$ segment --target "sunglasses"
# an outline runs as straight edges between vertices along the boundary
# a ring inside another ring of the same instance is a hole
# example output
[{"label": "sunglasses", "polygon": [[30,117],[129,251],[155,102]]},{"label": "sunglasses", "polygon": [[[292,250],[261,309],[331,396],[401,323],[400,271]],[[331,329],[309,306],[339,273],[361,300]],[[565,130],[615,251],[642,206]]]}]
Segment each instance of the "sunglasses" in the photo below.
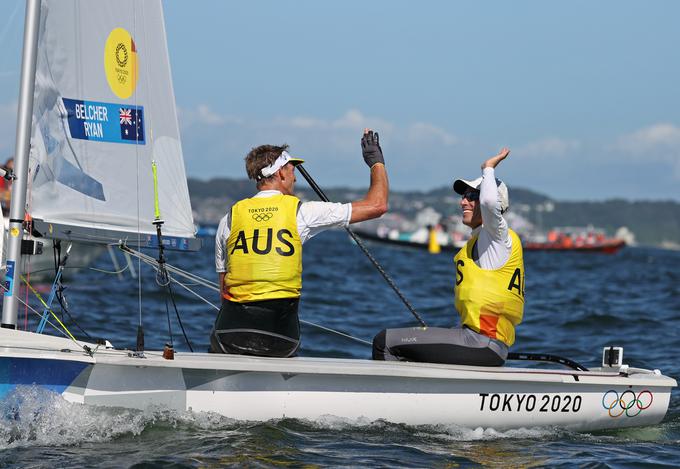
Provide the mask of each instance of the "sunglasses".
[{"label": "sunglasses", "polygon": [[475,190],[467,190],[462,196],[463,199],[467,199],[469,201],[475,201],[479,200],[480,192],[481,191]]}]

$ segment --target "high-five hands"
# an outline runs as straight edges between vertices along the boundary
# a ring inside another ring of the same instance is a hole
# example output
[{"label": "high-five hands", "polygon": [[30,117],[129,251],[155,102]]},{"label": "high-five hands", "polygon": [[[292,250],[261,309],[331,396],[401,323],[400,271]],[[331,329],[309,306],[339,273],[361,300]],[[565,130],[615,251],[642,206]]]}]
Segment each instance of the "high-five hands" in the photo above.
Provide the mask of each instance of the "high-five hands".
[{"label": "high-five hands", "polygon": [[364,160],[371,169],[375,164],[380,163],[384,165],[384,159],[381,148],[379,144],[379,136],[377,132],[374,133],[371,129],[364,129],[364,134],[361,140],[362,153]]},{"label": "high-five hands", "polygon": [[486,160],[481,166],[482,170],[488,167],[494,168],[503,160],[510,154],[510,150],[506,147],[503,147],[498,154]]}]

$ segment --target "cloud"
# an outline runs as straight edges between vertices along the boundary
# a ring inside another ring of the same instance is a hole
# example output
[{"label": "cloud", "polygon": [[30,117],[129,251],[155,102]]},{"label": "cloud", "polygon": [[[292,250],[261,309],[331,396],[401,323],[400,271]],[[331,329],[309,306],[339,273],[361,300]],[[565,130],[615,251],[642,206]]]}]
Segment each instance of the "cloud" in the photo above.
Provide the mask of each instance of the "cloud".
[{"label": "cloud", "polygon": [[310,170],[327,171],[336,184],[364,184],[364,163],[361,157],[359,142],[363,128],[373,128],[379,132],[383,149],[395,176],[404,172],[404,178],[412,178],[414,169],[418,169],[418,174],[425,174],[421,167],[423,163],[413,155],[426,155],[432,168],[450,164],[452,147],[459,144],[459,139],[453,133],[432,123],[418,122],[402,125],[379,117],[367,115],[357,109],[350,109],[334,118],[304,115],[282,116],[265,119],[255,119],[221,115],[203,104],[194,108],[182,109],[180,116],[183,145],[189,173],[194,176],[209,177],[217,173],[225,175],[241,174],[243,156],[254,146],[264,143],[289,143],[293,152],[309,159],[308,165]]},{"label": "cloud", "polygon": [[310,117],[295,117],[288,120],[280,119],[279,122],[284,125],[287,123],[292,127],[302,129],[313,129],[328,128],[328,124],[322,120]]},{"label": "cloud", "polygon": [[455,136],[449,133],[443,129],[434,125],[427,123],[418,122],[411,125],[409,127],[406,135],[408,140],[413,143],[425,142],[429,141],[433,143],[440,143],[449,146],[459,143],[459,139]]},{"label": "cloud", "polygon": [[572,154],[580,149],[581,145],[579,141],[573,140],[567,140],[556,137],[550,137],[527,143],[513,150],[514,154],[520,157],[550,157],[550,158],[566,156]]},{"label": "cloud", "polygon": [[[263,143],[290,144],[292,153],[307,159],[306,167],[322,186],[366,187],[368,180],[359,144],[362,129],[368,127],[379,130],[391,181],[393,188],[419,190],[448,185],[453,176],[478,174],[480,163],[496,149],[495,143],[465,136],[431,122],[419,121],[402,123],[367,114],[358,109],[349,109],[334,116],[304,115],[281,115],[263,119],[223,115],[206,105],[181,110],[180,119],[182,140],[188,174],[193,177],[208,178],[219,176],[244,177],[243,159],[250,149]],[[658,124],[635,131],[608,144],[600,140],[572,139],[549,135],[526,142],[513,144],[511,161],[502,166],[502,177],[516,187],[526,187],[541,191],[553,197],[574,198],[574,181],[578,181],[591,197],[636,197],[636,190],[650,197],[678,197],[677,182],[680,177],[680,127],[669,124]],[[637,184],[641,169],[659,175],[653,192],[645,185]],[[602,183],[603,170],[616,174],[616,181],[626,181],[625,185],[614,183]],[[537,161],[549,163],[537,165]]]},{"label": "cloud", "polygon": [[430,123],[420,122],[402,126],[378,117],[368,116],[356,109],[350,109],[338,117],[328,119],[311,116],[282,116],[267,120],[254,121],[232,116],[223,116],[212,110],[206,105],[202,104],[193,109],[182,109],[180,113],[180,121],[183,131],[188,130],[187,134],[201,133],[200,127],[209,126],[222,127],[225,131],[220,138],[236,138],[240,140],[248,139],[249,143],[264,135],[266,140],[283,139],[288,142],[303,142],[312,145],[338,146],[342,149],[355,148],[362,128],[376,129],[384,140],[393,145],[422,147],[423,143],[433,146],[450,146],[459,143],[459,138],[442,128]]},{"label": "cloud", "polygon": [[204,104],[200,104],[194,109],[186,109],[184,108],[178,109],[178,113],[181,124],[188,127],[196,124],[214,126],[221,126],[227,124],[237,124],[242,123],[241,119],[230,116],[223,116],[210,109],[208,105]]},{"label": "cloud", "polygon": [[637,161],[662,163],[669,164],[672,168],[675,179],[680,179],[680,127],[674,125],[670,123],[659,123],[643,128],[621,137],[610,147],[615,151],[624,153],[632,157]]},{"label": "cloud", "polygon": [[660,149],[673,149],[677,151],[680,146],[680,128],[668,123],[659,123],[636,131],[632,133],[619,138],[616,146],[620,149],[632,153],[643,153]]},{"label": "cloud", "polygon": [[350,130],[354,132],[358,129],[368,128],[377,129],[384,133],[391,133],[394,128],[394,124],[380,118],[368,117],[356,109],[350,109],[343,115],[336,119],[322,119],[314,117],[304,116],[282,117],[275,119],[273,123],[278,126],[307,130]]}]

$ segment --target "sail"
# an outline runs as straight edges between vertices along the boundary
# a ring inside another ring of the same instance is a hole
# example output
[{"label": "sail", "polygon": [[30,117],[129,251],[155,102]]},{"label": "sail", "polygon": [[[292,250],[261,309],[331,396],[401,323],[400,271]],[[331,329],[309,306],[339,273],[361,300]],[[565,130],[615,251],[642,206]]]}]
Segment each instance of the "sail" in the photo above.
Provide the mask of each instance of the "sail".
[{"label": "sail", "polygon": [[36,74],[27,207],[38,231],[45,236],[103,243],[124,240],[130,244],[154,245],[156,206],[152,161],[157,165],[158,203],[164,239],[172,241],[171,247],[187,248],[195,232],[182,153],[162,9],[160,0],[96,0],[42,0]]}]

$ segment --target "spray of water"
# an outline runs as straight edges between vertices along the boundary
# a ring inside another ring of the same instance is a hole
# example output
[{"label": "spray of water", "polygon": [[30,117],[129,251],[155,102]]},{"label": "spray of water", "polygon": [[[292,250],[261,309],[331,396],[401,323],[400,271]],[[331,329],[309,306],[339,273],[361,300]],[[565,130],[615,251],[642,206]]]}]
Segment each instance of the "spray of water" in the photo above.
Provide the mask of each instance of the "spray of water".
[{"label": "spray of water", "polygon": [[50,446],[75,445],[87,442],[103,442],[126,436],[135,436],[152,427],[186,427],[200,429],[228,429],[234,427],[235,421],[217,414],[207,413],[178,412],[160,408],[153,408],[142,411],[129,409],[97,407],[67,402],[58,394],[37,386],[19,386],[0,401],[0,451],[10,448],[29,446]]}]

